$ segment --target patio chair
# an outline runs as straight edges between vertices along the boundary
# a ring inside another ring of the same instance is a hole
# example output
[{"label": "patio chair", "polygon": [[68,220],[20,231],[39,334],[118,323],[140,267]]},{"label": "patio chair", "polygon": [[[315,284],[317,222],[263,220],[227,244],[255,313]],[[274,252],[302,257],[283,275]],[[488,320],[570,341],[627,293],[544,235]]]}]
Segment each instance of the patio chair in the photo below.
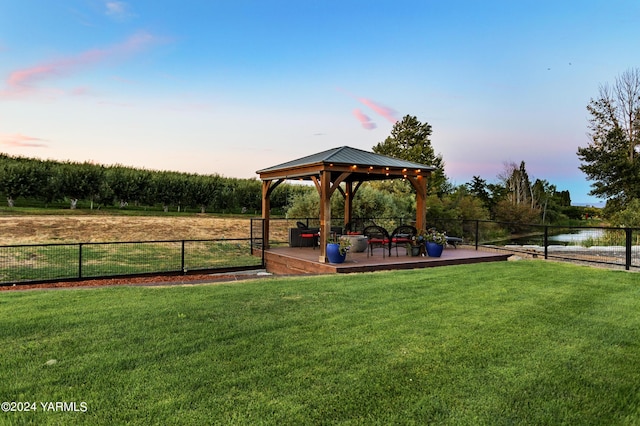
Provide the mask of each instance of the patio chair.
[{"label": "patio chair", "polygon": [[[389,256],[391,256],[391,250],[394,245],[396,249],[396,255],[398,258],[398,245],[408,247],[413,243],[413,239],[417,234],[417,230],[414,226],[408,225],[401,225],[393,230],[390,237],[389,246]],[[410,255],[410,250],[411,249],[407,248],[407,255]]]},{"label": "patio chair", "polygon": [[305,239],[311,239],[314,251],[317,245],[318,246],[319,235],[319,231],[316,229],[307,228],[309,227],[306,224],[298,221],[296,224],[297,228],[300,229],[300,238]]},{"label": "patio chair", "polygon": [[383,258],[384,258],[390,242],[388,231],[380,226],[375,225],[371,225],[363,229],[363,235],[367,237],[368,245],[367,258],[370,254],[373,255],[374,248],[379,247],[383,248]]},{"label": "patio chair", "polygon": [[365,227],[372,225],[377,225],[372,220],[356,219],[351,221],[346,224],[344,228],[344,234],[349,235],[361,234]]},{"label": "patio chair", "polygon": [[457,244],[461,244],[463,243],[463,239],[459,237],[453,237],[447,236],[446,239],[446,241],[448,245],[452,245],[456,250],[457,248]]}]

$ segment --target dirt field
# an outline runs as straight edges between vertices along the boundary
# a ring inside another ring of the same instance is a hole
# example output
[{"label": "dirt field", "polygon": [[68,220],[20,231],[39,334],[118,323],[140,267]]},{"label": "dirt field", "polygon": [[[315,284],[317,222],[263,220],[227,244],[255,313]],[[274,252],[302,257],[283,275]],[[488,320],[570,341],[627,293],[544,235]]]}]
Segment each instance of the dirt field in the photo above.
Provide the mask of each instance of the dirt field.
[{"label": "dirt field", "polygon": [[90,215],[50,216],[42,215],[18,216],[0,216],[0,245],[19,244],[28,244],[126,241],[174,240],[191,239],[250,238],[250,219],[216,218],[208,216],[171,217]]}]

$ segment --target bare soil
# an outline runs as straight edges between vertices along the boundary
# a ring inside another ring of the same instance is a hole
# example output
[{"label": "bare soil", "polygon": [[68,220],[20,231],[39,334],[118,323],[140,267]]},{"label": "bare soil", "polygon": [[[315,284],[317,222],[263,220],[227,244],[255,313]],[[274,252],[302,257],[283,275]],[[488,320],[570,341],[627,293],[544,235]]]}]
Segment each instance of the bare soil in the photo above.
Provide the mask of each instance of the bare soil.
[{"label": "bare soil", "polygon": [[15,216],[0,216],[0,245],[93,242],[134,241],[235,238],[250,238],[250,220],[241,218],[218,218],[202,215],[197,215],[186,217],[128,216],[90,215],[49,216],[45,215],[19,215]]}]

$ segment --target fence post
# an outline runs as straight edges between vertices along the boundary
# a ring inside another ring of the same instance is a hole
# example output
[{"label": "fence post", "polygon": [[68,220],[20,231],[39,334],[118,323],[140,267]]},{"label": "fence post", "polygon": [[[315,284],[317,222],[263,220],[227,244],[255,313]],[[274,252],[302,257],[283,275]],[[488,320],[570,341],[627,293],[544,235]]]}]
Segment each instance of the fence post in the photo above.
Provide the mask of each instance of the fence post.
[{"label": "fence post", "polygon": [[182,240],[181,243],[181,270],[184,275],[186,273],[185,268],[185,240]]},{"label": "fence post", "polygon": [[630,270],[632,255],[631,251],[632,247],[632,229],[628,228],[625,228],[626,241],[625,242],[625,268],[626,270]]},{"label": "fence post", "polygon": [[544,237],[543,241],[544,247],[544,259],[547,260],[548,258],[548,227],[546,224],[544,227]]},{"label": "fence post", "polygon": [[265,257],[265,240],[264,242],[265,236],[265,222],[264,218],[261,222],[262,229],[261,236],[262,240],[261,249],[261,256],[262,268],[266,268]]},{"label": "fence post", "polygon": [[479,220],[475,220],[475,248],[477,252],[479,245]]},{"label": "fence post", "polygon": [[251,218],[250,221],[250,253],[252,256],[253,252],[253,248],[254,244],[253,239],[253,234],[254,218]]},{"label": "fence post", "polygon": [[83,243],[79,243],[79,247],[78,270],[78,278],[82,278],[82,253]]}]

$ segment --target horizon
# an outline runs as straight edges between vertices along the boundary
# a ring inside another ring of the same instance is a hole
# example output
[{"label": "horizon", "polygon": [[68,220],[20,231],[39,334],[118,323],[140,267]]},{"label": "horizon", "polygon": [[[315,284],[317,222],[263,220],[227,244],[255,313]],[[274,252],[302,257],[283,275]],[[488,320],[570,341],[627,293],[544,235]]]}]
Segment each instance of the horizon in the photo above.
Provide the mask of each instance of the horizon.
[{"label": "horizon", "polygon": [[494,183],[506,163],[524,161],[531,180],[542,179],[571,194],[572,203],[599,204],[605,201],[589,195],[590,184],[578,167],[577,148],[589,144],[587,103],[598,95],[600,85],[613,82],[623,72],[638,65],[628,58],[639,35],[640,4],[630,0],[567,2],[452,1],[445,4],[415,0],[401,0],[395,3],[328,0],[317,4],[280,0],[261,2],[255,0],[227,3],[192,1],[186,3],[101,0],[70,0],[44,3],[3,2],[0,11],[0,150],[14,156],[112,165],[253,179],[257,170],[344,144],[368,151],[388,137],[394,122],[409,114],[432,126],[431,142],[435,152],[443,156],[446,175],[454,186],[465,184],[475,176]]}]

